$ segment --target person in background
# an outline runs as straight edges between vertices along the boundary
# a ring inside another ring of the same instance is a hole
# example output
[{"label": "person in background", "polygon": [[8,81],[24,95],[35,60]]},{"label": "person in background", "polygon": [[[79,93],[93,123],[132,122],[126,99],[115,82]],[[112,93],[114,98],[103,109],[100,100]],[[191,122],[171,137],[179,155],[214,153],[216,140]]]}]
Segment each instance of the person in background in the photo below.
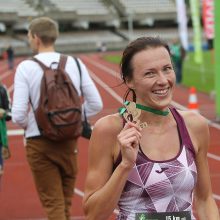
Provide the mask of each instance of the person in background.
[{"label": "person in background", "polygon": [[9,159],[11,155],[9,150],[8,141],[7,131],[6,118],[6,111],[4,109],[0,108],[0,180],[2,175],[3,175],[4,161],[5,160]]},{"label": "person in background", "polygon": [[97,42],[97,51],[100,52],[106,52],[107,50],[107,46],[105,42],[99,42],[101,41]]},{"label": "person in background", "polygon": [[[14,91],[12,107],[12,120],[19,125],[25,130],[26,146],[26,151],[27,159],[33,175],[37,191],[43,207],[49,220],[70,220],[71,212],[71,204],[77,172],[77,139],[72,139],[59,142],[52,141],[41,135],[36,122],[34,112],[38,108],[40,93],[40,87],[43,71],[37,62],[28,59],[21,62],[17,67],[14,80]],[[55,42],[59,34],[58,23],[47,17],[39,17],[31,21],[28,32],[28,38],[30,46],[34,53],[34,57],[45,64],[46,66],[50,67],[52,63],[59,63],[61,54],[55,51]],[[79,95],[81,94],[80,86],[84,97],[84,102],[82,108],[85,109],[88,118],[98,113],[103,108],[102,99],[83,62],[79,59],[82,72],[82,80],[80,85],[80,75],[75,60],[69,55],[67,61],[65,69],[73,83]]]},{"label": "person in background", "polygon": [[4,130],[6,130],[6,126],[4,118],[5,110],[1,108],[0,109],[0,180],[3,173],[3,157],[2,153],[3,149],[3,143],[4,145],[3,140],[5,139],[5,135],[6,131]]},{"label": "person in background", "polygon": [[11,71],[12,70],[14,69],[14,50],[10,44],[6,50],[7,53],[8,67]]},{"label": "person in background", "polygon": [[7,87],[0,82],[0,177],[2,176],[3,172],[4,160],[9,159],[10,157],[10,153],[8,144],[7,127],[7,121],[11,120],[10,111],[10,97],[8,92]]},{"label": "person in background", "polygon": [[181,45],[177,39],[175,39],[171,45],[171,57],[174,65],[176,76],[176,82],[177,84],[181,84],[182,80],[182,76],[183,62],[185,58],[186,54],[186,52],[182,45]]},{"label": "person in background", "polygon": [[194,112],[177,110],[171,104],[176,78],[171,59],[170,49],[164,41],[157,37],[143,37],[132,41],[124,50],[121,61],[121,77],[128,89],[124,97],[125,105],[118,113],[106,116],[98,120],[95,124],[90,142],[88,168],[85,185],[85,194],[83,200],[83,208],[87,220],[107,220],[111,215],[117,206],[119,211],[116,220],[155,219],[187,219],[195,220],[193,213],[193,197],[195,202],[194,206],[200,220],[219,220],[219,214],[217,206],[213,198],[207,158],[207,153],[209,145],[209,129],[206,118]]}]

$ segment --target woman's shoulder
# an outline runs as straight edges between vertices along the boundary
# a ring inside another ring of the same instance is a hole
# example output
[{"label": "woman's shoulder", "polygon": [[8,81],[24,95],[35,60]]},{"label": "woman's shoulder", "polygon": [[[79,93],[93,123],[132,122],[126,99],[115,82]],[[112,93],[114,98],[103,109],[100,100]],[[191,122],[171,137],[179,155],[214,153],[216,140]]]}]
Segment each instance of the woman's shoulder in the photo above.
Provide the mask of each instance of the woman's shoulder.
[{"label": "woman's shoulder", "polygon": [[205,128],[208,124],[208,120],[203,116],[197,112],[192,111],[188,110],[178,110],[179,114],[183,117],[184,120],[187,125],[196,129],[197,127],[197,129],[204,128],[205,125]]},{"label": "woman's shoulder", "polygon": [[[200,148],[201,150],[201,146],[203,146],[207,144],[209,140],[209,131],[208,120],[200,114],[196,112],[190,111],[179,111],[178,109],[178,111],[183,118],[190,136],[196,151],[197,153]],[[205,147],[207,147],[206,145]]]},{"label": "woman's shoulder", "polygon": [[196,152],[198,153],[201,149],[207,149],[210,137],[209,132],[208,120],[200,114],[196,112],[190,111],[178,111],[182,116],[186,125],[188,131],[192,141],[194,147]]},{"label": "woman's shoulder", "polygon": [[[123,127],[123,120],[121,116],[117,113],[117,114],[108,115],[99,119],[95,124],[93,129],[92,136],[90,142],[90,146],[94,147],[95,149],[99,149],[100,153],[104,148],[105,150],[105,154],[111,154],[113,157],[117,157],[114,155],[118,155],[117,138],[118,134],[119,134]],[[108,153],[107,153],[107,149],[109,150]]]},{"label": "woman's shoulder", "polygon": [[94,126],[94,130],[95,130],[100,133],[107,133],[105,132],[112,133],[118,133],[123,127],[123,120],[121,116],[118,113],[109,115],[103,117],[98,120],[97,121]]}]

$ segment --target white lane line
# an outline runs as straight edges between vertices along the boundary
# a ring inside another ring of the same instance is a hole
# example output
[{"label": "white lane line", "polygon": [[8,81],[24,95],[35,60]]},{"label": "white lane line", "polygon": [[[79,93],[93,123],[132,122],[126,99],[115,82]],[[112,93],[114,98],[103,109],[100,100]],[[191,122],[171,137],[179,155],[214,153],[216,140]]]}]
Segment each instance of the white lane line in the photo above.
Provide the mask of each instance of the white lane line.
[{"label": "white lane line", "polygon": [[24,130],[22,129],[11,129],[7,131],[7,135],[10,136],[17,136],[24,135]]},{"label": "white lane line", "polygon": [[83,60],[84,59],[89,63],[90,63],[96,67],[97,67],[102,70],[113,76],[117,78],[121,78],[119,76],[119,73],[115,71],[114,71],[107,67],[95,61],[93,61],[89,58],[85,56],[83,56]]},{"label": "white lane line", "polygon": [[80,191],[79,189],[75,188],[74,191],[74,193],[81,197],[85,196],[84,195],[84,192]]},{"label": "white lane line", "polygon": [[99,78],[90,70],[90,72],[89,70],[90,74],[94,80],[95,81],[100,85],[101,85],[103,89],[104,89],[111,95],[120,103],[122,104],[123,103],[123,99],[113,90],[108,86],[110,85],[108,85]]},{"label": "white lane line", "polygon": [[220,156],[218,156],[214,154],[208,153],[207,156],[212,159],[219,161],[220,161]]},{"label": "white lane line", "polygon": [[219,195],[213,194],[213,198],[217,200],[220,200],[220,196]]}]

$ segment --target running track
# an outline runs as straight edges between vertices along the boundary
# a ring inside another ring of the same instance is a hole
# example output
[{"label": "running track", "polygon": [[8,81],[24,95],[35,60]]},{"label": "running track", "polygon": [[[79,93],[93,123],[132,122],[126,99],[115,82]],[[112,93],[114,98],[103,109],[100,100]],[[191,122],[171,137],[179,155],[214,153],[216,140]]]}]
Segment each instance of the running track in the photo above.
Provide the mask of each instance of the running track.
[{"label": "running track", "polygon": [[[12,155],[12,156],[9,160],[5,162],[5,172],[1,182],[0,195],[0,220],[45,220],[45,214],[41,206],[34,187],[30,171],[25,157],[25,153],[23,137],[23,131],[18,127],[10,122],[8,124],[9,143]],[[102,96],[104,104],[104,110],[90,120],[94,123],[100,117],[116,112],[121,105],[124,92],[124,88],[119,85],[121,81],[120,80],[117,65],[111,64],[103,61],[101,54],[89,54],[79,54],[79,56],[85,63],[89,69],[91,76],[96,84]],[[208,155],[210,171],[214,197],[220,210],[220,190],[219,186],[220,180],[220,176],[219,172],[220,166],[220,125],[215,123],[215,110],[214,101],[204,94],[197,93],[198,97],[201,114],[205,116],[209,120],[210,126],[211,141]],[[73,220],[83,220],[84,218],[81,206],[87,165],[88,140],[80,138],[79,143],[79,172],[75,192],[73,196],[72,217]],[[14,71],[8,71],[5,61],[0,61],[0,79],[9,89],[11,97],[13,93],[13,87]],[[180,86],[175,89],[174,101],[173,104],[180,108],[186,108],[188,101],[188,89]],[[25,58],[19,57],[21,58],[16,58],[16,65]],[[114,220],[114,213],[110,219]]]}]

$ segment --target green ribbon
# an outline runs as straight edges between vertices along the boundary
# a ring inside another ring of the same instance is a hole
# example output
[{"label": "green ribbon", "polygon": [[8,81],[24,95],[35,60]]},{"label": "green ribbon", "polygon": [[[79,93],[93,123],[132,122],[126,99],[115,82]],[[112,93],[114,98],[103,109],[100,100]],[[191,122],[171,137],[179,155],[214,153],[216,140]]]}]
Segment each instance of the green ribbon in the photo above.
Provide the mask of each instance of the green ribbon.
[{"label": "green ribbon", "polygon": [[[146,106],[140,104],[136,104],[136,108],[146,111],[151,112],[151,113],[163,116],[167,116],[169,114],[169,110],[164,110],[166,111],[159,110]],[[122,114],[126,111],[126,108],[125,107],[121,107],[120,109],[119,107],[119,114],[123,115]],[[125,104],[123,105],[128,105],[129,103],[129,101],[127,101],[123,103]]]}]

